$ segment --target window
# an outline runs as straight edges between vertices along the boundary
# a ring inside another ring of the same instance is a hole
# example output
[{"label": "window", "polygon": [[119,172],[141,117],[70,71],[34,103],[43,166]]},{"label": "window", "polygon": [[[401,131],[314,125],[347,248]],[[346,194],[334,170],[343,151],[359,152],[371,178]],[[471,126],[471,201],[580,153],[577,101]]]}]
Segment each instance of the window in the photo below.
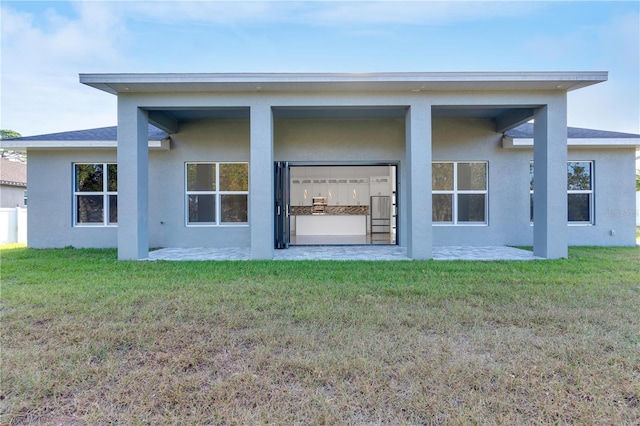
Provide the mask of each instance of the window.
[{"label": "window", "polygon": [[186,163],[186,207],[187,225],[215,225],[248,224],[248,163]]},{"label": "window", "polygon": [[95,164],[74,164],[74,225],[79,226],[104,226],[117,224],[117,165],[108,163],[99,163]]},{"label": "window", "polygon": [[[567,186],[568,208],[567,217],[570,224],[593,224],[593,161],[569,161],[567,164]],[[530,219],[533,223],[533,198],[534,176],[533,162],[530,162]]]},{"label": "window", "polygon": [[433,162],[432,167],[432,221],[437,224],[487,224],[487,162]]}]

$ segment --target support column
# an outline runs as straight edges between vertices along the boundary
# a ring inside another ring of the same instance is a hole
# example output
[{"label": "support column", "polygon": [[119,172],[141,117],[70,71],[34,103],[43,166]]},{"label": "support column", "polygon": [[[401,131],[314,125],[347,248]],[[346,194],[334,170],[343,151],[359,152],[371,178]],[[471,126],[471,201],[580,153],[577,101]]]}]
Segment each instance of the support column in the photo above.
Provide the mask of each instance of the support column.
[{"label": "support column", "polygon": [[405,189],[406,223],[407,253],[410,258],[417,260],[432,259],[432,253],[432,153],[432,127],[431,104],[424,102],[411,104],[406,117],[406,176]]},{"label": "support column", "polygon": [[118,259],[123,260],[140,260],[147,259],[149,250],[148,225],[148,121],[147,112],[140,109],[134,101],[120,95],[118,101],[117,161],[118,165]]},{"label": "support column", "polygon": [[534,255],[549,259],[564,258],[568,257],[567,220],[567,127],[566,94],[562,94],[562,97],[547,105],[536,110],[534,116],[535,121],[534,128],[534,218],[533,239]]},{"label": "support column", "polygon": [[250,126],[249,215],[251,242],[251,259],[273,259],[275,230],[274,223],[274,203],[275,197],[274,188],[273,123],[271,105],[260,103],[250,107]]}]

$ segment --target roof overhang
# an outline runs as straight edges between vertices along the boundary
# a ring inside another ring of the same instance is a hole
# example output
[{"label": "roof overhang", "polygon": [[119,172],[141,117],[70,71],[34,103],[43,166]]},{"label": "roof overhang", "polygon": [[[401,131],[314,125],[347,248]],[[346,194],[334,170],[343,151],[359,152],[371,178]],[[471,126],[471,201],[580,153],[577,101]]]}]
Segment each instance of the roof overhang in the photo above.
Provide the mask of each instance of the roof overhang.
[{"label": "roof overhang", "polygon": [[[13,141],[10,139],[0,141],[0,148],[21,152],[25,152],[30,149],[117,149],[117,140],[106,140],[100,141],[92,140],[88,141],[76,140],[23,140],[17,139]],[[170,150],[170,137],[162,140],[150,140],[148,145],[150,150]]]},{"label": "roof overhang", "polygon": [[0,185],[10,186],[17,187],[25,187],[26,189],[27,184],[24,182],[16,182],[12,181],[0,180]]},{"label": "roof overhang", "polygon": [[608,77],[607,71],[572,72],[439,72],[417,73],[176,73],[142,74],[121,73],[109,74],[80,74],[80,82],[87,85],[112,94],[125,93],[174,92],[278,92],[309,91],[382,92],[386,91],[399,92],[444,91],[546,91],[553,90],[570,91],[606,81]]},{"label": "roof overhang", "polygon": [[[567,148],[636,148],[640,147],[640,138],[567,138]],[[503,149],[533,149],[534,143],[534,138],[511,138],[506,136],[502,138]]]}]

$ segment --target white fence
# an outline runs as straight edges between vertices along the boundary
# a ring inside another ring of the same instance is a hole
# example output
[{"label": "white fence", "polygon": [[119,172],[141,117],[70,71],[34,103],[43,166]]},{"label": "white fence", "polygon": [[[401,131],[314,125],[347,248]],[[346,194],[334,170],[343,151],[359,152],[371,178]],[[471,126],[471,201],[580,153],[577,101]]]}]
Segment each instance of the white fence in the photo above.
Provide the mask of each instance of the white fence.
[{"label": "white fence", "polygon": [[640,226],[640,191],[639,191],[637,192],[636,193],[636,226]]},{"label": "white fence", "polygon": [[0,244],[15,243],[27,243],[27,208],[15,207],[17,208],[0,208]]}]

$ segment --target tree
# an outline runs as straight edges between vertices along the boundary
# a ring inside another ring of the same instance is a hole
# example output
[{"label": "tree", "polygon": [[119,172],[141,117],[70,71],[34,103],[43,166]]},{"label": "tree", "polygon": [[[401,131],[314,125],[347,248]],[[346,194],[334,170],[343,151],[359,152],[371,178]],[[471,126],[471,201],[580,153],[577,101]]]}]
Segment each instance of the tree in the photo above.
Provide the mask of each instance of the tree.
[{"label": "tree", "polygon": [[[26,163],[27,159],[25,153],[4,149],[0,149],[0,158]],[[18,138],[22,136],[21,134],[15,131],[6,129],[0,129],[0,140]]]},{"label": "tree", "polygon": [[0,132],[0,139],[8,139],[17,138],[22,136],[21,134],[13,130],[1,129]]},{"label": "tree", "polygon": [[640,191],[640,169],[637,169],[636,172],[636,191]]}]

